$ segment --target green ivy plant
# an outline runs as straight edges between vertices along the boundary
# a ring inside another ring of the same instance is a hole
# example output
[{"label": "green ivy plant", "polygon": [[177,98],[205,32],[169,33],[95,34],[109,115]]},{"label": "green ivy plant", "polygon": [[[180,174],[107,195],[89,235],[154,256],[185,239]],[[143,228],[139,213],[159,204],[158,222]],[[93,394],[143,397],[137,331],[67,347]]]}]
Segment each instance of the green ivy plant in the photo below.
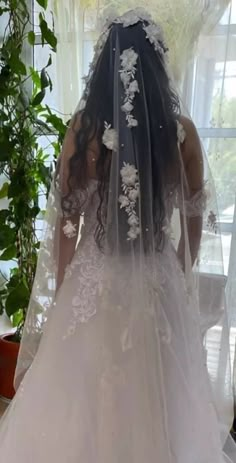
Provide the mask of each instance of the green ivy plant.
[{"label": "green ivy plant", "polygon": [[[44,213],[39,208],[40,195],[48,193],[51,180],[52,166],[47,166],[48,150],[43,150],[39,144],[39,136],[46,135],[50,141],[50,134],[56,135],[53,143],[49,142],[55,161],[59,153],[66,128],[61,118],[56,115],[43,101],[47,91],[52,91],[52,83],[48,71],[52,63],[52,56],[48,55],[48,61],[45,67],[39,71],[27,66],[23,57],[26,49],[30,50],[34,46],[36,37],[31,20],[31,15],[25,0],[0,0],[0,16],[4,16],[7,23],[0,48],[0,173],[5,180],[0,190],[0,199],[5,198],[8,205],[5,209],[0,210],[0,270],[2,261],[11,261],[11,270],[9,278],[5,277],[0,287],[0,313],[6,312],[16,329],[15,341],[20,341],[35,274],[39,245],[36,229],[37,218]],[[52,53],[56,53],[57,41],[55,33],[48,25],[46,18],[47,0],[37,0],[38,4],[42,7],[42,11],[39,15],[39,25],[41,34],[42,44],[49,44]]]}]

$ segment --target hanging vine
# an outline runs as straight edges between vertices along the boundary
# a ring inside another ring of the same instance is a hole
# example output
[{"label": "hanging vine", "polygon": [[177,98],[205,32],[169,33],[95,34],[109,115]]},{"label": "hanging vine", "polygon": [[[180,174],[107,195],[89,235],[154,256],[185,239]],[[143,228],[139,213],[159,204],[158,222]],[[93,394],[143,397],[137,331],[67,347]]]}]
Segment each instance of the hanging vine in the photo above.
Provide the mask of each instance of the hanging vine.
[{"label": "hanging vine", "polygon": [[[0,269],[2,261],[11,261],[11,273],[0,290],[0,312],[5,311],[17,328],[16,340],[19,340],[23,328],[36,268],[39,244],[36,226],[40,212],[40,196],[48,193],[51,177],[52,168],[46,166],[45,162],[48,157],[48,150],[44,151],[39,145],[39,136],[57,135],[56,141],[52,144],[49,138],[49,144],[54,152],[54,159],[58,155],[66,128],[61,119],[54,113],[43,102],[46,92],[52,90],[52,83],[47,69],[52,65],[52,56],[48,55],[48,62],[44,68],[38,71],[27,65],[24,59],[26,53],[32,53],[36,38],[31,19],[31,13],[25,0],[5,0],[0,2],[0,15],[5,21],[5,27],[0,50],[0,172],[5,179],[0,191],[0,199],[6,198],[8,206],[0,212]],[[52,53],[56,52],[57,38],[45,19],[45,12],[47,8],[47,0],[36,0],[43,10],[39,13],[39,22],[42,44],[48,44],[51,48]]]}]

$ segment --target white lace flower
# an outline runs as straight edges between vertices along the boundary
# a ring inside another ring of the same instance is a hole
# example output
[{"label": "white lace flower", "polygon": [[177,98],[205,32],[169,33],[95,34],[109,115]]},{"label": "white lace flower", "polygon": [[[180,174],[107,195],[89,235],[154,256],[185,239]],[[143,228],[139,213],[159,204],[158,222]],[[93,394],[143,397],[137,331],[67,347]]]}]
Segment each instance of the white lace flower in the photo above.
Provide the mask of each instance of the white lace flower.
[{"label": "white lace flower", "polygon": [[77,225],[72,223],[69,219],[68,221],[67,219],[66,224],[63,228],[63,231],[67,238],[72,238],[76,236],[77,234],[76,229]]},{"label": "white lace flower", "polygon": [[129,113],[133,110],[134,106],[128,101],[123,105],[121,107],[122,111],[126,112],[124,113]]},{"label": "white lace flower", "polygon": [[120,57],[122,68],[126,70],[124,71],[131,71],[135,70],[136,62],[137,64],[138,54],[131,48],[124,50]]},{"label": "white lace flower", "polygon": [[128,216],[127,222],[130,228],[127,233],[127,240],[135,240],[140,233],[139,220],[136,210],[136,202],[139,196],[139,183],[138,172],[134,165],[124,163],[124,164],[120,172],[122,180],[121,186],[123,193],[119,198],[120,206],[121,209],[124,208]]},{"label": "white lace flower", "polygon": [[119,198],[120,208],[124,208],[128,206],[129,206],[130,201],[129,200],[126,196],[122,195],[120,195]]},{"label": "white lace flower", "polygon": [[131,227],[128,232],[127,234],[128,238],[128,240],[135,240],[138,236],[140,234],[140,230],[139,227]]},{"label": "white lace flower", "polygon": [[103,134],[102,141],[105,146],[110,150],[115,151],[117,151],[118,147],[118,135],[115,129],[112,129],[110,125],[106,122],[104,123],[105,127],[105,130]]},{"label": "white lace flower", "polygon": [[130,165],[129,163],[124,163],[124,165],[121,170],[121,175],[123,184],[127,186],[133,185],[134,186],[138,179],[138,175],[137,174],[138,172],[134,165]]},{"label": "white lace flower", "polygon": [[138,122],[131,113],[134,108],[133,102],[135,95],[139,90],[138,83],[134,76],[136,72],[136,68],[138,56],[132,48],[123,51],[120,57],[121,63],[121,68],[122,68],[120,72],[121,80],[124,86],[125,92],[124,104],[121,107],[122,111],[126,113],[127,126],[130,128],[136,127],[138,124]]},{"label": "white lace flower", "polygon": [[139,93],[139,89],[137,80],[135,80],[131,82],[129,86],[129,89],[128,89],[130,93],[137,93],[135,92]]},{"label": "white lace flower", "polygon": [[117,18],[116,17],[115,23],[123,24],[124,29],[125,28],[131,26],[139,22],[140,21],[149,21],[151,20],[151,16],[142,8],[137,8],[127,12],[121,16]]},{"label": "white lace flower", "polygon": [[128,123],[128,127],[130,128],[138,126],[138,121],[135,119],[134,119],[133,115],[128,115],[127,118]]},{"label": "white lace flower", "polygon": [[164,52],[164,48],[159,44],[164,42],[163,37],[162,31],[159,25],[155,24],[156,23],[152,23],[147,26],[143,27],[144,31],[146,32],[146,36],[152,45],[154,45],[155,50],[158,51],[163,54]]},{"label": "white lace flower", "polygon": [[137,216],[135,215],[137,214],[133,214],[131,215],[130,215],[128,219],[128,223],[131,227],[135,227],[139,225],[139,221]]},{"label": "white lace flower", "polygon": [[180,144],[181,144],[185,141],[186,135],[186,133],[182,124],[177,120],[177,137]]},{"label": "white lace flower", "polygon": [[128,86],[130,81],[130,77],[128,73],[124,72],[120,72],[120,77],[122,82],[125,88],[126,87]]},{"label": "white lace flower", "polygon": [[139,196],[139,189],[132,189],[129,193],[129,199],[132,201],[136,201]]}]

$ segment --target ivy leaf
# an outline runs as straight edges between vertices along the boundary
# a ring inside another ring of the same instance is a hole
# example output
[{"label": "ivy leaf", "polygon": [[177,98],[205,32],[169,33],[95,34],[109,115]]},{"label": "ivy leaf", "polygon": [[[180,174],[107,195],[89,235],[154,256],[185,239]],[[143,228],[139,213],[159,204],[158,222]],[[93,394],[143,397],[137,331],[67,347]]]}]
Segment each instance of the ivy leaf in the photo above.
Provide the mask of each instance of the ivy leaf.
[{"label": "ivy leaf", "polygon": [[39,5],[46,10],[48,5],[48,0],[36,0]]},{"label": "ivy leaf", "polygon": [[12,317],[12,323],[13,327],[18,327],[24,320],[24,313],[22,309],[20,309],[20,310],[14,313]]},{"label": "ivy leaf", "polygon": [[5,12],[9,12],[9,9],[8,8],[4,8],[0,7],[0,16],[4,14]]},{"label": "ivy leaf", "polygon": [[12,71],[17,74],[26,75],[27,73],[26,67],[25,65],[20,59],[17,53],[19,52],[13,52],[9,60],[9,64],[11,68]]},{"label": "ivy leaf", "polygon": [[31,30],[28,34],[28,42],[31,43],[29,44],[33,46],[35,45],[35,41],[36,37],[34,32],[32,31]]},{"label": "ivy leaf", "polygon": [[56,130],[56,131],[65,135],[66,129],[66,127],[62,120],[62,119],[57,116],[53,114],[51,114],[46,118],[47,122],[53,126]]},{"label": "ivy leaf", "polygon": [[42,43],[44,44],[45,41],[51,46],[53,51],[56,52],[57,43],[57,39],[53,31],[48,27],[47,23],[43,17],[43,15],[41,14],[39,15],[40,21],[40,26],[42,37]]},{"label": "ivy leaf", "polygon": [[32,102],[32,106],[36,106],[40,104],[44,98],[46,93],[45,90],[46,89],[42,89],[34,98]]},{"label": "ivy leaf", "polygon": [[41,83],[41,88],[42,90],[50,85],[50,81],[48,75],[46,71],[46,68],[43,68],[41,72],[41,77],[40,75]]},{"label": "ivy leaf", "polygon": [[15,231],[7,225],[1,225],[0,242],[0,249],[3,250],[7,248],[9,246],[15,243]]},{"label": "ivy leaf", "polygon": [[20,310],[20,309],[24,309],[27,308],[29,301],[30,293],[28,289],[25,284],[21,282],[10,292],[6,300],[6,312],[9,317]]},{"label": "ivy leaf", "polygon": [[52,55],[50,54],[47,65],[46,64],[46,68],[47,68],[52,65]]},{"label": "ivy leaf", "polygon": [[31,77],[35,87],[38,89],[41,88],[41,82],[39,73],[32,67],[28,68],[30,69]]},{"label": "ivy leaf", "polygon": [[2,261],[7,261],[11,260],[16,257],[17,251],[17,249],[15,245],[11,245],[1,254],[0,259]]},{"label": "ivy leaf", "polygon": [[3,224],[4,226],[6,221],[9,217],[9,215],[10,213],[8,209],[4,209],[0,210],[0,228]]},{"label": "ivy leaf", "polygon": [[6,197],[7,197],[8,193],[8,189],[9,185],[7,182],[5,182],[0,190],[0,199],[2,199]]}]

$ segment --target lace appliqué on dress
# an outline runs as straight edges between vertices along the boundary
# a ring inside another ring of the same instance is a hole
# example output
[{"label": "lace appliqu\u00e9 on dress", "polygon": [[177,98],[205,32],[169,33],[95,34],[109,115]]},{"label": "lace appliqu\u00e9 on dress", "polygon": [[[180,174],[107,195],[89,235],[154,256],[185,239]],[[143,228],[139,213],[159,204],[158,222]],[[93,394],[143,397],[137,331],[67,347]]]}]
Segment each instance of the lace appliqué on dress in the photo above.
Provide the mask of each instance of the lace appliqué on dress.
[{"label": "lace appliqu\u00e9 on dress", "polygon": [[178,195],[177,202],[177,206],[181,212],[183,214],[187,216],[188,217],[198,217],[202,216],[206,209],[207,199],[207,193],[205,188],[203,187],[202,189],[198,191],[189,199],[182,199],[180,194]]},{"label": "lace appliqu\u00e9 on dress", "polygon": [[65,274],[65,280],[72,278],[76,275],[77,285],[77,293],[73,296],[71,304],[72,315],[66,333],[63,337],[63,340],[74,334],[79,324],[87,322],[96,314],[103,270],[104,264],[104,255],[100,252],[95,243],[93,234],[89,243],[78,250],[76,256],[72,262],[67,268]]}]

